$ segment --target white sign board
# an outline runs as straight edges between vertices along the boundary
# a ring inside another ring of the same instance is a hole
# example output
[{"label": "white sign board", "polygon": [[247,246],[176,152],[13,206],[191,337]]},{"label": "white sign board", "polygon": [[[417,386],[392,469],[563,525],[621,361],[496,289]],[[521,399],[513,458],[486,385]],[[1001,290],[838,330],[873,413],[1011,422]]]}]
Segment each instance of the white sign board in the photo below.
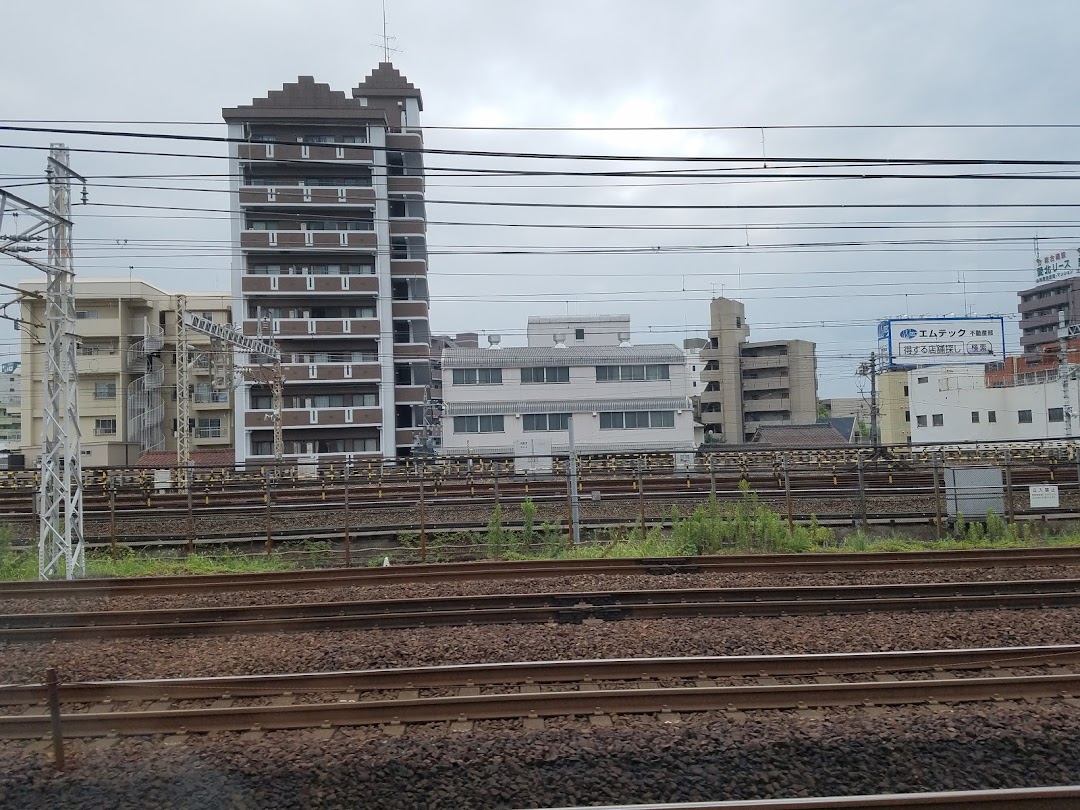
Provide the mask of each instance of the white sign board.
[{"label": "white sign board", "polygon": [[1041,284],[1075,276],[1080,265],[1080,249],[1057,251],[1047,255],[1040,255],[1035,259],[1036,284]]},{"label": "white sign board", "polygon": [[879,339],[888,343],[889,364],[914,366],[937,365],[982,364],[1003,361],[1005,356],[1004,318],[945,318],[897,319],[882,322],[879,326]]},{"label": "white sign board", "polygon": [[1057,485],[1030,485],[1029,492],[1030,508],[1034,509],[1045,508],[1059,508],[1059,493]]}]

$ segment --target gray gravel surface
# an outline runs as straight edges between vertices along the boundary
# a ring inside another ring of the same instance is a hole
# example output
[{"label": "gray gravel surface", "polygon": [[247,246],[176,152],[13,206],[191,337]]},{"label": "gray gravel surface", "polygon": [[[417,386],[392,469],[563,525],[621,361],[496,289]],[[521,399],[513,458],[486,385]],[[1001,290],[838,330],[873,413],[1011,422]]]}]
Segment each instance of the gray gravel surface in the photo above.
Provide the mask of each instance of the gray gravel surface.
[{"label": "gray gravel surface", "polygon": [[0,742],[0,808],[173,810],[298,808],[442,809],[462,810],[635,802],[670,802],[1035,786],[1080,783],[1080,710],[1057,700],[1036,705],[1000,704],[890,709],[874,715],[863,709],[830,710],[809,718],[792,712],[756,712],[741,716],[712,713],[685,715],[679,724],[663,725],[653,716],[615,718],[612,728],[596,728],[577,718],[553,721],[542,731],[524,731],[517,721],[480,723],[471,732],[452,734],[442,725],[409,727],[402,737],[388,738],[375,728],[340,729],[326,740],[310,732],[271,733],[254,740],[235,734],[190,737],[178,745],[164,745],[160,738],[124,738],[104,751],[87,742],[68,743],[68,770],[57,776],[42,753],[30,753],[22,743]]},{"label": "gray gravel surface", "polygon": [[748,572],[659,575],[581,575],[546,578],[376,585],[365,585],[273,591],[224,591],[204,594],[122,595],[100,598],[0,599],[0,614],[28,613],[160,609],[342,601],[522,593],[736,587],[777,587],[1025,580],[1032,579],[1068,579],[1080,576],[1080,565],[1050,566],[944,569],[900,569],[889,571],[868,571],[789,573]]},{"label": "gray gravel surface", "polygon": [[322,671],[405,666],[560,659],[704,655],[739,655],[1008,646],[1075,643],[1080,634],[1080,607],[1042,610],[988,610],[959,613],[883,613],[870,615],[641,620],[584,625],[533,624],[387,630],[298,632],[200,638],[87,640],[44,644],[15,644],[0,648],[0,682],[40,681],[47,666],[57,667],[63,680],[168,677]]}]

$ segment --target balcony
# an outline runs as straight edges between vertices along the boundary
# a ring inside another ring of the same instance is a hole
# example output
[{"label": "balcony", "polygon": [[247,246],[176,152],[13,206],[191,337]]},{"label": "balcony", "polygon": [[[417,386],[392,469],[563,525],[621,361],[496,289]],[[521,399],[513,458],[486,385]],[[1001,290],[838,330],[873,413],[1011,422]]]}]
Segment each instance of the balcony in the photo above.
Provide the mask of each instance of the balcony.
[{"label": "balcony", "polygon": [[324,206],[332,208],[339,206],[372,206],[375,201],[374,189],[369,186],[304,186],[292,185],[286,186],[277,185],[273,186],[244,186],[239,193],[240,206],[284,206],[288,207],[317,206]]},{"label": "balcony", "polygon": [[[104,337],[116,339],[118,335],[119,320],[114,313],[105,317],[93,318],[80,318],[75,321],[75,333],[80,337],[87,338]],[[141,333],[142,323],[141,318],[136,326],[134,319],[131,324],[133,328],[130,334]]]},{"label": "balcony", "polygon": [[392,316],[395,318],[427,318],[429,314],[429,304],[425,301],[392,301]]},{"label": "balcony", "polygon": [[[379,332],[379,320],[375,317],[370,318],[281,318],[272,320],[272,333],[274,337],[289,338],[312,338],[360,336],[365,337],[376,337]],[[258,320],[244,320],[243,329],[245,335],[254,336],[258,334]]]},{"label": "balcony", "polygon": [[238,156],[240,160],[257,160],[261,162],[270,159],[282,161],[300,161],[305,160],[354,162],[369,163],[373,162],[373,151],[364,145],[336,145],[272,143],[252,143],[238,145]]},{"label": "balcony", "polygon": [[743,400],[743,409],[745,413],[756,412],[767,412],[786,411],[790,410],[790,400],[786,398],[774,397],[768,397],[764,398]]},{"label": "balcony", "polygon": [[757,378],[744,378],[742,386],[744,391],[764,391],[789,388],[789,379],[786,375]]},{"label": "balcony", "polygon": [[246,230],[241,233],[241,248],[247,250],[295,250],[362,249],[370,251],[377,247],[377,237],[374,231],[315,231],[281,230],[274,231]]},{"label": "balcony", "polygon": [[119,374],[122,370],[122,353],[118,351],[111,353],[103,353],[87,355],[79,354],[76,361],[77,370],[79,375],[107,374]]},{"label": "balcony", "polygon": [[231,398],[229,392],[219,391],[212,391],[208,392],[204,391],[196,390],[192,398],[193,403],[202,407],[214,407],[218,406],[225,407],[229,407]]},{"label": "balcony", "polygon": [[779,368],[788,366],[788,355],[767,355],[765,356],[741,356],[741,367],[745,370],[751,370],[771,368]]},{"label": "balcony", "polygon": [[[310,408],[282,409],[282,428],[312,428],[335,427],[361,425],[366,426],[379,425],[381,421],[382,411],[380,406],[358,406],[346,408]],[[245,417],[245,425],[249,428],[260,428],[269,429],[272,425],[272,410],[254,410],[247,413]]]},{"label": "balcony", "polygon": [[283,366],[284,378],[286,382],[338,382],[350,380],[365,381],[375,381],[380,379],[381,368],[376,359],[365,363],[343,362],[330,362],[287,364]]},{"label": "balcony", "polygon": [[427,276],[427,270],[426,260],[418,258],[416,259],[393,259],[391,266],[391,275],[395,277],[398,276]]},{"label": "balcony", "polygon": [[279,295],[283,293],[294,293],[339,294],[354,292],[375,295],[378,291],[378,279],[373,275],[259,275],[249,274],[242,276],[241,283],[242,292],[246,295],[258,294]]}]

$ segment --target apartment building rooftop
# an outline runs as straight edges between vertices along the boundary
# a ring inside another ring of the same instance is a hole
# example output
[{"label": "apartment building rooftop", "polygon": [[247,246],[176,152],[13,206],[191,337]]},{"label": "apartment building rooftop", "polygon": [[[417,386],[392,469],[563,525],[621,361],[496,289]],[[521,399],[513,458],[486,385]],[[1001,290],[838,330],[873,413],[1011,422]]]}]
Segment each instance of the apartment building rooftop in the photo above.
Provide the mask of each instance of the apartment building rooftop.
[{"label": "apartment building rooftop", "polygon": [[599,363],[635,362],[680,363],[684,360],[684,352],[672,344],[644,344],[639,346],[509,347],[496,349],[448,348],[443,351],[442,360],[444,368],[481,367],[513,367],[537,364],[559,363],[573,365],[587,365]]}]

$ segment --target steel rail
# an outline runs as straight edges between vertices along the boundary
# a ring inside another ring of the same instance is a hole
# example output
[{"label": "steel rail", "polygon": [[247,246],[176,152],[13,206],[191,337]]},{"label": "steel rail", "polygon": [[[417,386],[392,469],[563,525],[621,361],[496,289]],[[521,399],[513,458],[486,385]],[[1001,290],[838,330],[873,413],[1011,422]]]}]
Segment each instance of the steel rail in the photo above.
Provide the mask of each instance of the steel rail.
[{"label": "steel rail", "polygon": [[325,630],[398,629],[435,626],[530,623],[580,623],[592,619],[607,620],[845,614],[868,612],[1060,608],[1080,605],[1080,580],[1040,580],[1028,582],[947,583],[926,585],[828,586],[803,588],[681,589],[587,593],[524,594],[353,602],[335,602],[176,610],[96,612],[73,614],[11,614],[0,617],[0,642],[72,640],[99,638],[201,636],[243,633]]},{"label": "steel rail", "polygon": [[[584,682],[815,675],[843,675],[939,670],[959,671],[1014,666],[1041,667],[1080,663],[1080,645],[1048,645],[1029,647],[985,648],[794,655],[721,656],[566,660],[453,665],[287,674],[73,682],[59,684],[59,697],[63,703],[79,703],[209,699],[277,696],[284,694],[348,692],[495,685],[574,683]],[[0,706],[21,706],[45,703],[47,696],[46,684],[0,684]]]},{"label": "steel rail", "polygon": [[300,590],[331,587],[386,585],[425,582],[543,578],[580,575],[685,574],[742,572],[809,573],[860,570],[893,570],[899,568],[945,569],[983,567],[1060,566],[1080,564],[1080,546],[1061,547],[900,552],[844,552],[812,554],[739,554],[684,557],[661,557],[435,563],[368,568],[337,568],[230,574],[211,574],[97,579],[91,578],[66,581],[22,581],[0,582],[0,599],[57,598],[129,595],[182,594],[223,591]]},{"label": "steel rail", "polygon": [[879,810],[883,808],[931,808],[935,810],[982,810],[989,807],[998,810],[1073,810],[1080,805],[1080,786],[1045,787],[851,796],[777,799],[635,804],[550,808],[546,810]]},{"label": "steel rail", "polygon": [[[808,707],[891,706],[928,702],[971,702],[1058,697],[1080,692],[1080,674],[1047,675],[882,682],[747,685],[718,687],[689,687],[517,693],[274,706],[253,706],[113,712],[70,713],[62,715],[63,735],[73,737],[193,732],[304,729],[318,727],[577,716],[747,710],[803,709]],[[50,718],[39,715],[0,716],[0,739],[40,738],[52,733]]]}]

